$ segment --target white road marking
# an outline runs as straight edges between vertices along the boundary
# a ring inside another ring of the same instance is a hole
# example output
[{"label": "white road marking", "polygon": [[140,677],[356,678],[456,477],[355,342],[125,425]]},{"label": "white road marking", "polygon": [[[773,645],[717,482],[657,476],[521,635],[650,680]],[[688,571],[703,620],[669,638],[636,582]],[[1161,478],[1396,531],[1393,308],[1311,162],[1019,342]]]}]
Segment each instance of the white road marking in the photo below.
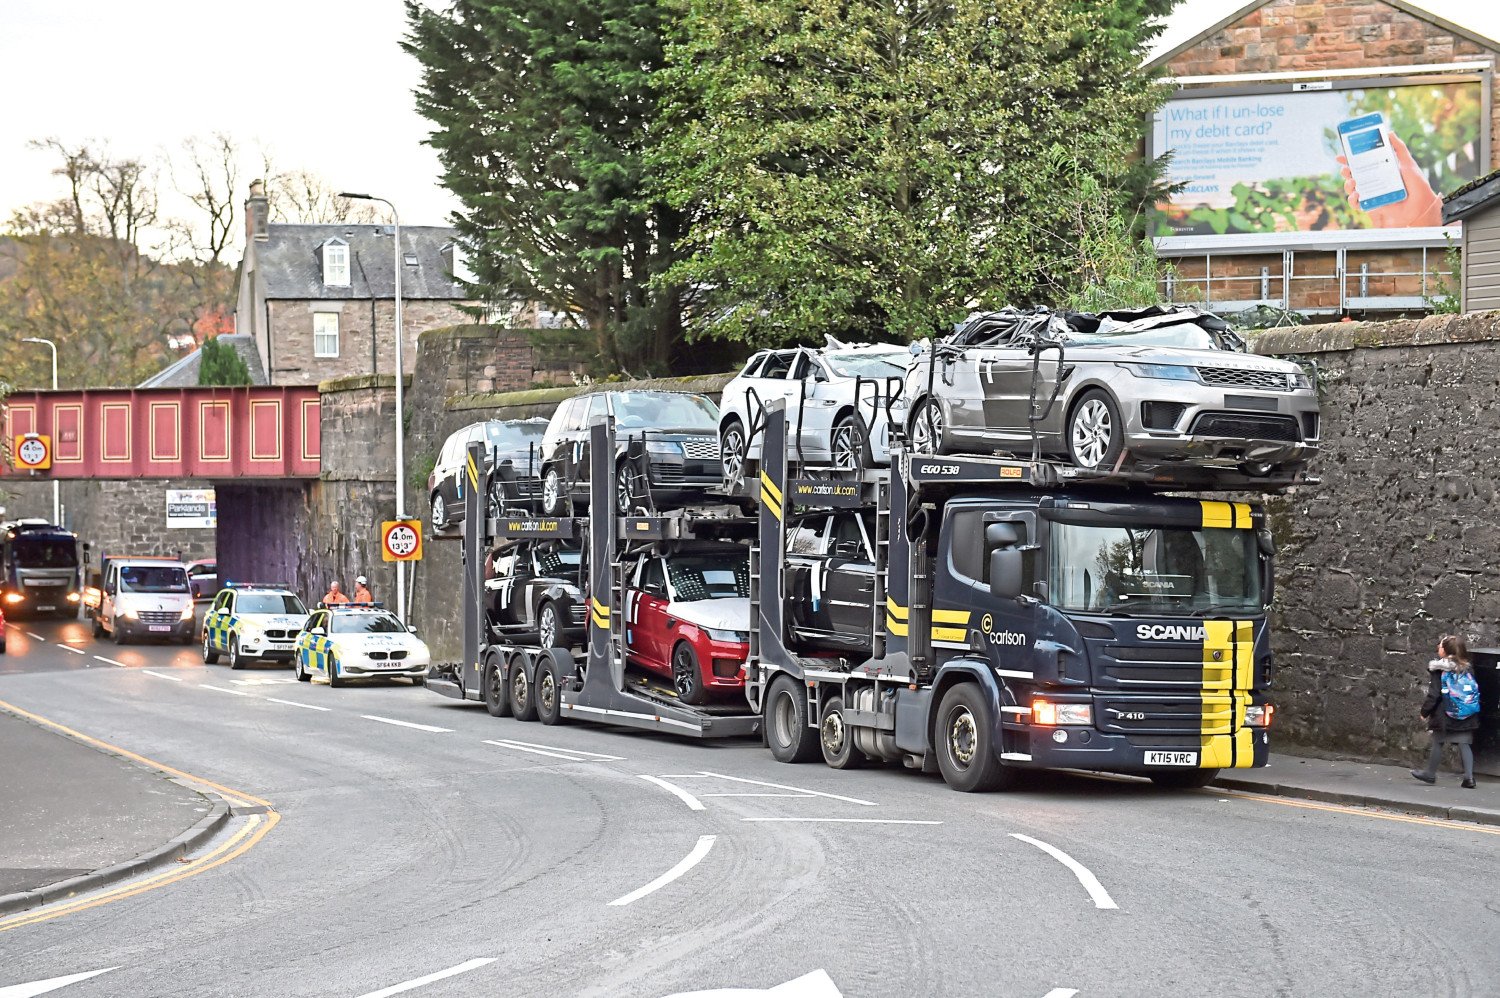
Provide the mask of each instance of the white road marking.
[{"label": "white road marking", "polygon": [[664,774],[662,778],[667,779],[705,779],[709,777],[702,772],[693,774]]},{"label": "white road marking", "polygon": [[268,696],[267,701],[321,711],[330,711],[332,708],[285,700]]},{"label": "white road marking", "polygon": [[1012,837],[1030,844],[1050,855],[1069,869],[1084,887],[1099,909],[1118,909],[1118,906],[1094,874],[1067,854],[1051,845],[1031,837],[1018,833],[1009,833]]},{"label": "white road marking", "polygon": [[361,715],[362,718],[393,725],[436,733],[450,733],[454,729],[449,729],[372,715]]},{"label": "white road marking", "polygon": [[706,793],[698,796],[705,798],[811,798],[813,794],[803,793],[780,793],[758,792],[745,792],[743,793]]},{"label": "white road marking", "polygon": [[177,682],[183,682],[182,678],[169,675],[150,670],[142,669],[143,673],[162,679]]},{"label": "white road marking", "polygon": [[241,691],[212,685],[199,683],[200,688],[204,688],[239,696],[253,698],[252,694]]},{"label": "white road marking", "polygon": [[470,971],[494,962],[498,958],[480,958],[467,961],[454,967],[360,996],[360,998],[381,998],[416,989],[425,985]]},{"label": "white road marking", "polygon": [[752,998],[756,996],[768,996],[772,998],[842,998],[842,993],[824,970],[820,969],[767,990],[731,988],[676,994],[668,998]]},{"label": "white road marking", "polygon": [[129,668],[129,666],[124,663],[104,656],[94,655],[93,657],[97,660],[123,668]]},{"label": "white road marking", "polygon": [[24,632],[30,637],[36,640],[43,641],[47,640],[42,635],[29,631]]},{"label": "white road marking", "polygon": [[513,739],[500,739],[505,743],[514,746],[525,746],[533,748],[544,749],[609,761],[623,761],[623,757],[603,754],[568,748],[536,744]]},{"label": "white road marking", "polygon": [[84,980],[92,978],[119,968],[111,967],[99,970],[0,988],[0,998],[32,998]]},{"label": "white road marking", "polygon": [[705,806],[694,796],[683,789],[674,785],[659,777],[647,775],[642,775],[638,777],[661,787],[680,799],[692,810],[697,811],[705,810]]},{"label": "white road marking", "polygon": [[650,894],[683,875],[699,863],[711,850],[716,840],[717,835],[709,834],[700,836],[696,845],[688,855],[671,869],[659,877],[640,888],[610,902],[608,906],[624,906]]},{"label": "white road marking", "polygon": [[879,806],[871,801],[785,785],[747,779],[702,770],[702,776],[775,789],[792,791],[846,802],[863,806]]},{"label": "white road marking", "polygon": [[230,682],[236,685],[249,686],[267,685],[294,684],[298,683],[294,678],[278,677],[258,677],[247,679],[231,679]]},{"label": "white road marking", "polygon": [[1043,998],[1072,998],[1079,993],[1078,989],[1062,988],[1055,988],[1047,993]]},{"label": "white road marking", "polygon": [[86,654],[84,650],[59,642],[57,644],[58,647],[76,654],[82,655]]},{"label": "white road marking", "polygon": [[[539,755],[571,762],[580,762],[599,761],[564,753],[571,750],[562,750],[556,751],[534,747],[505,740],[484,740],[485,744],[509,749],[535,755]],[[608,761],[619,761],[621,757],[603,757]]]},{"label": "white road marking", "polygon": [[740,820],[748,822],[805,822],[881,824],[928,825],[941,825],[943,821],[931,820],[905,819],[882,819],[835,817],[747,817]]}]

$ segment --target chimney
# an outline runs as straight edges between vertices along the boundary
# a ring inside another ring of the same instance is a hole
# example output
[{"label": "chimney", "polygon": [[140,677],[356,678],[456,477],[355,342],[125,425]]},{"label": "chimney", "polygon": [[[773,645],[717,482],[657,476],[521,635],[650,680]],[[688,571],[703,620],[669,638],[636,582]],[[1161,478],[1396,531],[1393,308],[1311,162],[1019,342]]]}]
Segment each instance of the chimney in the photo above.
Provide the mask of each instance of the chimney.
[{"label": "chimney", "polygon": [[257,179],[250,184],[250,193],[245,203],[246,232],[247,240],[268,241],[269,205],[262,180]]}]

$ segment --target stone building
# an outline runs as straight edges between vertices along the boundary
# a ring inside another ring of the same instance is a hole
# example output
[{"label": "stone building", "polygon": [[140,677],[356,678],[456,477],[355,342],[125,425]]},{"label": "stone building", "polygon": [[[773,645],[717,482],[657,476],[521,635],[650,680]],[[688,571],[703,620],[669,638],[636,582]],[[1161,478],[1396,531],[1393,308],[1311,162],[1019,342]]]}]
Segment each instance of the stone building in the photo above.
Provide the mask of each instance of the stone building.
[{"label": "stone building", "polygon": [[[1179,300],[1204,301],[1222,313],[1263,305],[1321,316],[1379,317],[1427,311],[1435,297],[1457,290],[1447,250],[1461,240],[1461,227],[1442,222],[1441,198],[1500,165],[1490,143],[1500,112],[1494,70],[1500,44],[1403,0],[1258,0],[1154,59],[1176,89],[1151,128],[1150,153],[1173,152],[1168,176],[1187,185],[1164,206],[1155,229],[1159,257],[1168,263],[1168,293]],[[1343,177],[1339,156],[1356,157],[1357,176]]]},{"label": "stone building", "polygon": [[[246,203],[247,243],[237,277],[235,333],[252,338],[269,385],[315,384],[332,378],[394,373],[394,298],[396,257],[392,226],[364,224],[282,224],[269,222],[264,186],[257,180]],[[433,226],[402,226],[400,250],[405,374],[411,374],[417,337],[425,330],[470,322],[464,288],[453,276],[467,273],[453,228]]]}]

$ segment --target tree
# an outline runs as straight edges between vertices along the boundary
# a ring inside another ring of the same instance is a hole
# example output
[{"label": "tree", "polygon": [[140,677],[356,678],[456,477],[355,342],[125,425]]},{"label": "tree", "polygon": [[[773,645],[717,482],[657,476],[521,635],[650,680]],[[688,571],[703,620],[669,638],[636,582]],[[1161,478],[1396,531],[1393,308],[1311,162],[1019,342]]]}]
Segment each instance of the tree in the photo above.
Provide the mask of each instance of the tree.
[{"label": "tree", "polygon": [[675,282],[658,280],[674,259],[674,245],[682,234],[680,214],[644,191],[645,161],[659,134],[657,76],[662,64],[662,14],[656,0],[516,0],[504,4],[459,0],[441,11],[407,0],[409,35],[403,46],[423,67],[416,107],[435,126],[429,140],[443,165],[443,183],[464,206],[453,219],[471,260],[478,294],[497,306],[530,300],[581,319],[593,333],[601,361],[663,374],[671,361],[694,362],[679,356],[681,293]]},{"label": "tree", "polygon": [[764,343],[819,340],[825,333],[916,338],[979,307],[1026,303],[1042,297],[1075,259],[1064,232],[1075,195],[1071,176],[1058,172],[1056,150],[1065,149],[1112,193],[1141,182],[1131,168],[1145,120],[1164,96],[1138,64],[1151,30],[1129,20],[1171,6],[1170,0],[906,0],[676,0],[676,29],[667,49],[667,138],[657,159],[664,199],[687,215],[686,254],[664,279],[701,290],[691,317],[691,334]]},{"label": "tree", "polygon": [[200,348],[200,360],[198,384],[204,386],[233,386],[250,385],[252,381],[248,367],[242,356],[232,346],[223,343],[216,337],[205,340]]}]

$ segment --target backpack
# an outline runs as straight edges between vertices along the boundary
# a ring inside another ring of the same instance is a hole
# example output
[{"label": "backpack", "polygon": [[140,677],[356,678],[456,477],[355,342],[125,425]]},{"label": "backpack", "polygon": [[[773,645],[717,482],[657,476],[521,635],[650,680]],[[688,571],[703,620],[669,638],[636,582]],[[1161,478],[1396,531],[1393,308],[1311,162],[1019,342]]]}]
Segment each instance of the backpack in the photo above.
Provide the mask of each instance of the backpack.
[{"label": "backpack", "polygon": [[1478,684],[1472,673],[1463,673],[1445,672],[1443,676],[1441,686],[1442,692],[1447,701],[1445,712],[1448,717],[1457,720],[1462,720],[1476,715],[1480,709],[1480,697]]}]

